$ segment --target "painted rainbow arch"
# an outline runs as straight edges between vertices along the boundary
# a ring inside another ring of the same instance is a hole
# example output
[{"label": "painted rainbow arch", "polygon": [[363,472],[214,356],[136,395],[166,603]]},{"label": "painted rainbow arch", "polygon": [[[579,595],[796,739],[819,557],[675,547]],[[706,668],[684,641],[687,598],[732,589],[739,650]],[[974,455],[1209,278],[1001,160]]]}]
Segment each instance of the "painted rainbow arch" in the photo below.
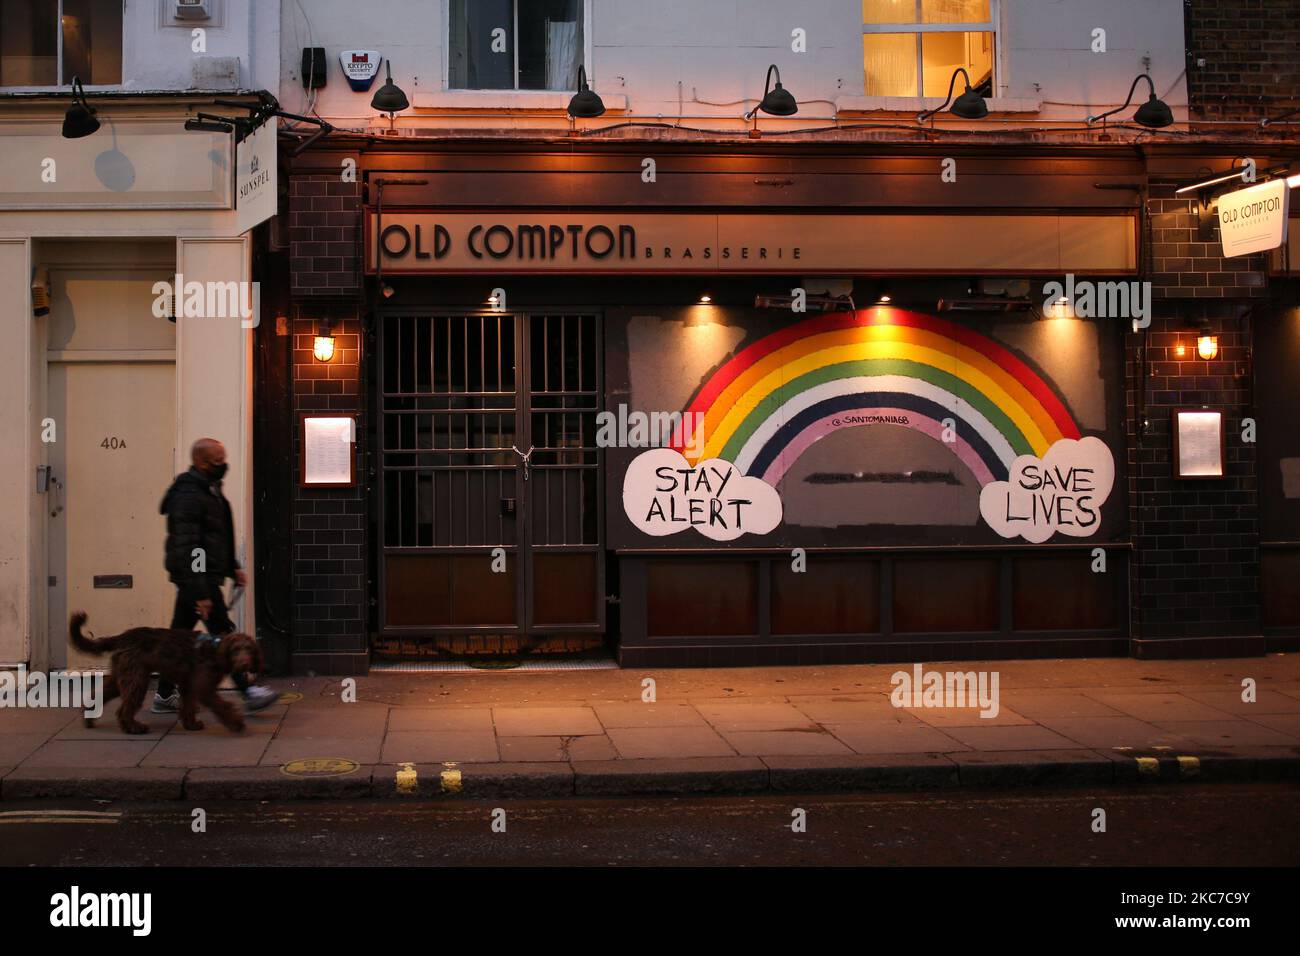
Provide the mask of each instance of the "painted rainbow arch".
[{"label": "painted rainbow arch", "polygon": [[679,433],[674,444],[691,462],[714,457],[731,461],[742,471],[775,485],[802,453],[816,441],[839,428],[875,424],[901,424],[939,440],[945,418],[955,421],[953,450],[982,484],[1007,478],[1013,460],[1022,453],[1042,457],[1056,440],[1081,437],[1078,426],[1048,383],[1005,347],[974,331],[944,319],[884,306],[809,318],[757,340],[723,365],[701,388],[686,411],[703,416],[704,448],[689,448]]}]

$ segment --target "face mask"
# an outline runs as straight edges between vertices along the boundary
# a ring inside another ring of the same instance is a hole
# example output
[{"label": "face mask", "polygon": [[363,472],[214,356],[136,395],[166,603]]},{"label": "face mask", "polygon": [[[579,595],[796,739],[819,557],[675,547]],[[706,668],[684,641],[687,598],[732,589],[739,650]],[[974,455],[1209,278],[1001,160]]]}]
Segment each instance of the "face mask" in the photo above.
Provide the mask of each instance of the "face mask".
[{"label": "face mask", "polygon": [[214,465],[209,468],[208,475],[215,481],[221,481],[227,473],[228,468],[228,464],[224,462],[218,465]]}]

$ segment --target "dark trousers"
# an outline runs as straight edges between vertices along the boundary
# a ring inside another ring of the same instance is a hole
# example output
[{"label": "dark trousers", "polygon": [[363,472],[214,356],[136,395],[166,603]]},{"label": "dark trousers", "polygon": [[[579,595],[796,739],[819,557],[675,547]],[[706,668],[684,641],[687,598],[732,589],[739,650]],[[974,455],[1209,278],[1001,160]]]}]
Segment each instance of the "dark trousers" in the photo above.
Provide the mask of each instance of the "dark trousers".
[{"label": "dark trousers", "polygon": [[[218,637],[233,632],[236,628],[229,616],[221,585],[222,579],[212,576],[197,578],[186,585],[178,586],[177,597],[170,628],[192,630],[197,622],[201,619],[196,608],[197,601],[210,600],[213,604],[204,626],[209,634]],[[175,685],[161,676],[158,683],[158,694],[168,698],[175,690]],[[241,692],[245,691],[250,682],[246,673],[231,674],[234,682]]]}]

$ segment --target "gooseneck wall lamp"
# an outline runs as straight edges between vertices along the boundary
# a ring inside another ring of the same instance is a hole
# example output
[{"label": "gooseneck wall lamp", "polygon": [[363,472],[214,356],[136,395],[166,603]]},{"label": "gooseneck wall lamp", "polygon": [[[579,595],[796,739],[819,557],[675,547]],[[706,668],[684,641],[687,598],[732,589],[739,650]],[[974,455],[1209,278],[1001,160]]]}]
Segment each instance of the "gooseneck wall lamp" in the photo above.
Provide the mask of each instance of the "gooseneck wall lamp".
[{"label": "gooseneck wall lamp", "polygon": [[570,100],[567,108],[568,116],[575,118],[595,118],[604,114],[605,107],[599,95],[592,91],[588,83],[584,67],[579,64],[578,71],[578,90]]},{"label": "gooseneck wall lamp", "polygon": [[99,129],[100,124],[95,115],[96,111],[90,107],[85,98],[85,92],[79,77],[74,76],[72,81],[73,91],[73,103],[66,112],[62,128],[62,137],[72,139],[89,136]]},{"label": "gooseneck wall lamp", "polygon": [[[797,102],[791,93],[782,86],[778,67],[774,64],[769,66],[765,81],[764,95],[759,104],[743,115],[746,120],[754,117],[757,111],[761,110],[768,114],[778,116],[787,116],[794,115],[798,109]],[[771,85],[775,74],[775,86]]]},{"label": "gooseneck wall lamp", "polygon": [[386,81],[376,92],[372,98],[371,107],[379,112],[388,113],[391,127],[395,113],[408,109],[410,104],[406,95],[397,85],[393,83],[391,72],[391,61],[385,59]]},{"label": "gooseneck wall lamp", "polygon": [[1171,108],[1157,97],[1152,79],[1149,74],[1144,73],[1135,77],[1124,103],[1120,106],[1099,115],[1089,117],[1086,122],[1090,125],[1099,120],[1103,121],[1107,118],[1127,108],[1131,103],[1139,81],[1145,80],[1150,91],[1148,100],[1138,107],[1132,119],[1143,127],[1155,129],[1167,127],[1174,122]]},{"label": "gooseneck wall lamp", "polygon": [[[934,115],[946,108],[952,102],[951,113],[959,118],[972,120],[984,118],[988,113],[988,107],[985,98],[975,91],[971,85],[969,75],[964,68],[958,67],[951,76],[947,94],[943,103],[938,107],[918,114],[917,121],[921,124]],[[952,96],[958,74],[964,76],[965,90],[954,102]]]}]

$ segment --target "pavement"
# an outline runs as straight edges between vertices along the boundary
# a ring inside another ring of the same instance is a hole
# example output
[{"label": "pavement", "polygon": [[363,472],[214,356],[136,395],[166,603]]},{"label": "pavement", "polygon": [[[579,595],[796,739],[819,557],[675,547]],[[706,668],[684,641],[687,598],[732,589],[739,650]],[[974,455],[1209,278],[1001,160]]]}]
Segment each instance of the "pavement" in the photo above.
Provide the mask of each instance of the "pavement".
[{"label": "pavement", "polygon": [[[1300,780],[1300,654],[1187,662],[1104,659],[926,663],[923,672],[997,673],[999,697],[996,717],[982,717],[980,707],[893,706],[891,677],[911,664],[724,669],[505,671],[457,673],[377,673],[348,684],[337,678],[307,677],[272,680],[285,701],[249,718],[245,734],[230,734],[207,714],[205,730],[187,733],[172,716],[138,715],[151,729],[145,736],[125,736],[114,721],[116,703],[88,730],[74,710],[0,708],[0,801],[52,798],[119,800],[536,798],[683,794],[1102,786],[1186,782]],[[1254,683],[1255,700],[1243,700],[1243,680]]]}]

